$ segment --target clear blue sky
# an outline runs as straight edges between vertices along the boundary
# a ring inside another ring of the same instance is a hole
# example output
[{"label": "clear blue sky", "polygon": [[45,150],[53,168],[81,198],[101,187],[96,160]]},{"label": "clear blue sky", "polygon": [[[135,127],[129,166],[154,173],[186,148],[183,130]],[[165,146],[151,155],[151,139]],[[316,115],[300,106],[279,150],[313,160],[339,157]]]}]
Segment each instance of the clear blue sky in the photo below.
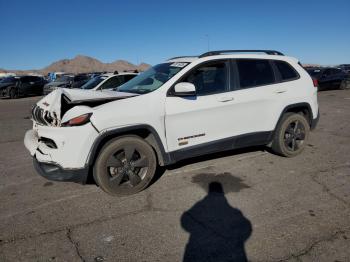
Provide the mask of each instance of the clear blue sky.
[{"label": "clear blue sky", "polygon": [[169,1],[136,0],[108,1],[75,0],[65,1],[36,1],[0,0],[0,68],[13,69],[39,69],[59,59],[71,58],[79,54],[91,56],[105,62],[111,62],[118,59],[124,59],[134,63],[145,62],[152,64],[158,63],[169,57],[180,55],[195,55],[207,51],[207,35],[209,35],[210,49],[275,49],[296,57],[305,63],[316,63],[327,64],[350,63],[350,0],[316,1],[283,0],[275,1],[225,1],[217,0],[207,1],[183,0]]}]

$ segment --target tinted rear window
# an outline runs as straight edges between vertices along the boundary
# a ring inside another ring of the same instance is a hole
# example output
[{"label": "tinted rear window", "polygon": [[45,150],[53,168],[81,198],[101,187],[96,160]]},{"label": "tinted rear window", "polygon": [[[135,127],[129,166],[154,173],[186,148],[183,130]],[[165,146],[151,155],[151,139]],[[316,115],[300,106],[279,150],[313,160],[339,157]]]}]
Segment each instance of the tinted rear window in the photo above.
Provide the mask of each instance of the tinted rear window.
[{"label": "tinted rear window", "polygon": [[255,86],[266,85],[271,84],[275,82],[274,74],[271,66],[268,60],[258,59],[243,59],[237,60],[237,65],[239,73],[240,81],[240,88],[247,88]]},{"label": "tinted rear window", "polygon": [[298,78],[298,75],[294,68],[291,65],[284,61],[274,61],[274,62],[276,66],[279,71],[282,80],[289,80]]}]

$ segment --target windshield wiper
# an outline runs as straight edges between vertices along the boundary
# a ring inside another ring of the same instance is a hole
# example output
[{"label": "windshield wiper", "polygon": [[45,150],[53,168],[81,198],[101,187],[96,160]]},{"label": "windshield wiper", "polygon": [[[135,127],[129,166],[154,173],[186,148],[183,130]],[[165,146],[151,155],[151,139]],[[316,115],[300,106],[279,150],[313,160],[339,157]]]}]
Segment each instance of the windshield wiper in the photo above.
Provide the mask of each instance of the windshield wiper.
[{"label": "windshield wiper", "polygon": [[149,92],[152,90],[147,89],[143,89],[127,90],[121,90],[115,89],[115,91],[123,92],[128,93],[140,94],[144,94]]}]

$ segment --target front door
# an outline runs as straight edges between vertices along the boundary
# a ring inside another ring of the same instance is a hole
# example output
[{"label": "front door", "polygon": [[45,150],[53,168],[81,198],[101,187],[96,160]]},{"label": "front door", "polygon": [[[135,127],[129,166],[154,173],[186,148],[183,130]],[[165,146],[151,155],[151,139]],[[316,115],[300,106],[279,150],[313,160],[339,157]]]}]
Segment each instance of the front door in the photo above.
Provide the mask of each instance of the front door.
[{"label": "front door", "polygon": [[205,143],[219,140],[230,136],[230,129],[229,127],[232,123],[228,120],[230,116],[230,109],[233,101],[232,92],[230,89],[230,65],[229,61],[223,60],[203,64],[193,69],[181,79],[181,82],[189,82],[195,85],[197,95],[192,97],[179,97],[175,95],[168,95],[166,99],[166,112],[165,121],[167,142],[169,151],[173,151]]}]

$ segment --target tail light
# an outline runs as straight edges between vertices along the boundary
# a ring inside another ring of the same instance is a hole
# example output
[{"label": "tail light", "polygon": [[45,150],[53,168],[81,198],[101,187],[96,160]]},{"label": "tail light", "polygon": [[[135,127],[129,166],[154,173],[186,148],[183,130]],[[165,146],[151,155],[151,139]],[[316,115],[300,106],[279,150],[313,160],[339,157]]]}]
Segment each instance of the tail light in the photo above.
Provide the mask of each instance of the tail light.
[{"label": "tail light", "polygon": [[314,78],[312,79],[314,87],[318,87],[318,80]]}]

